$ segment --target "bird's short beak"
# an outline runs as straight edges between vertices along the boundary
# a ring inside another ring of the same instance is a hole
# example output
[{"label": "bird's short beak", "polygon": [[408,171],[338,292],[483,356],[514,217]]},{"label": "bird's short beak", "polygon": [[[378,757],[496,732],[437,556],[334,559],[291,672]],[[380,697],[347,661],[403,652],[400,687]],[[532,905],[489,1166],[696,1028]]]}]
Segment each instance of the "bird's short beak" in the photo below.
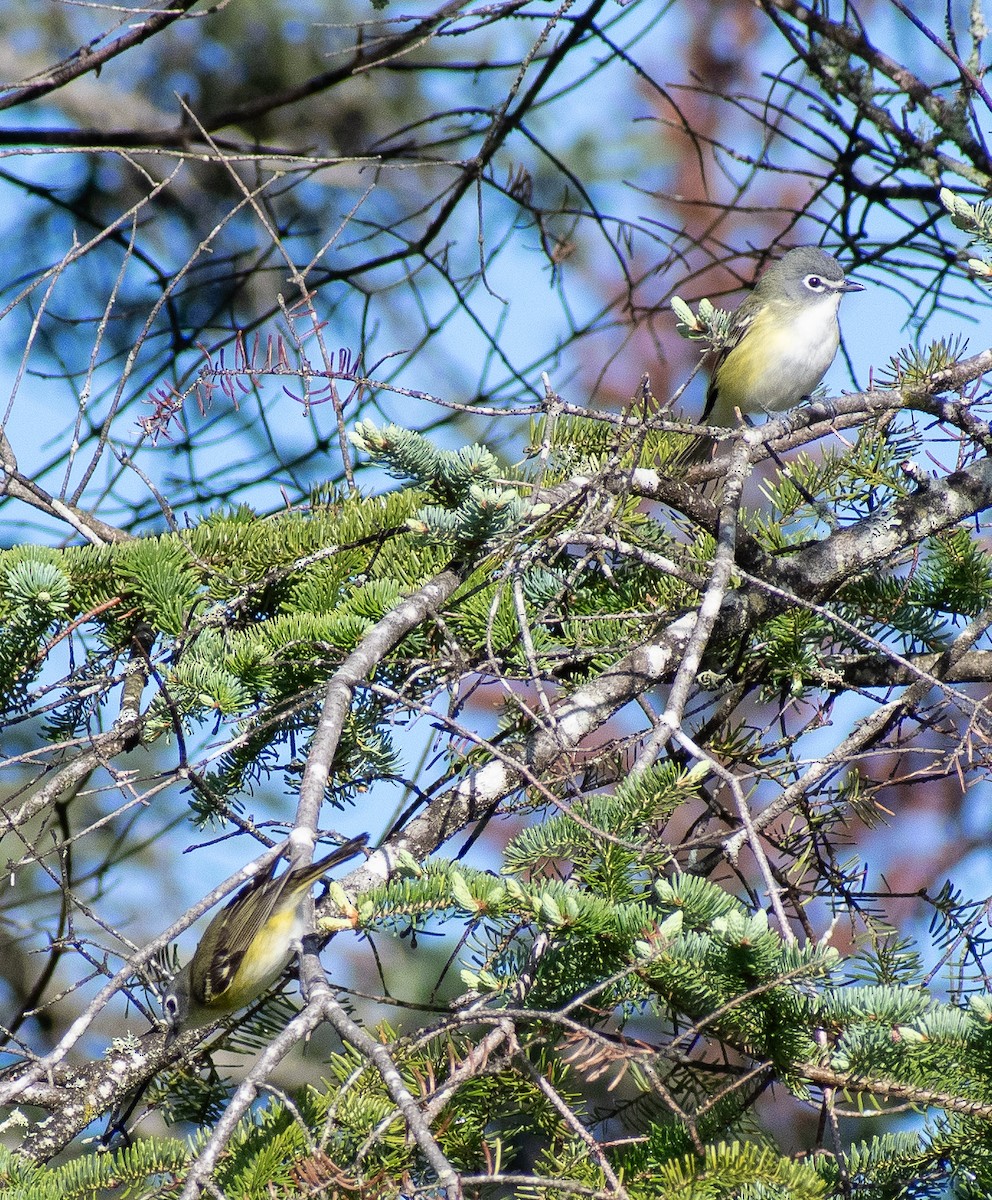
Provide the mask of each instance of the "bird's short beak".
[{"label": "bird's short beak", "polygon": [[845,280],[840,289],[843,292],[860,292],[865,290],[865,286],[852,280]]}]

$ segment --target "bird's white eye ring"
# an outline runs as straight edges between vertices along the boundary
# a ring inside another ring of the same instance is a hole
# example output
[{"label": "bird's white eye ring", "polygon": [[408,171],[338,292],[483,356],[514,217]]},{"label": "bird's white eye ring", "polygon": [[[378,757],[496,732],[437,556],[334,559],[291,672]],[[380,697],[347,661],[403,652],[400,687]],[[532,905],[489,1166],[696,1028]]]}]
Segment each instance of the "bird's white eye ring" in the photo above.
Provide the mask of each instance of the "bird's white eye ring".
[{"label": "bird's white eye ring", "polygon": [[806,276],[804,281],[805,285],[812,291],[819,291],[823,290],[824,285],[820,276],[813,274]]}]

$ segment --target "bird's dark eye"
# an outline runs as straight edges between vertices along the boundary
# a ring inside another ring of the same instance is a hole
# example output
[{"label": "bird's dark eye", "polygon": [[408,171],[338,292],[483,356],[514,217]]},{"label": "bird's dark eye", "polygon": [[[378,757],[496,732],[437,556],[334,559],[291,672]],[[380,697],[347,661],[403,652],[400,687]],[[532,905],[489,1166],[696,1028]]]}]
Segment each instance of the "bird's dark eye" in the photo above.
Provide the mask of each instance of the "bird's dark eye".
[{"label": "bird's dark eye", "polygon": [[817,275],[813,274],[806,277],[804,282],[809,289],[815,291],[819,291],[823,289],[823,280]]}]

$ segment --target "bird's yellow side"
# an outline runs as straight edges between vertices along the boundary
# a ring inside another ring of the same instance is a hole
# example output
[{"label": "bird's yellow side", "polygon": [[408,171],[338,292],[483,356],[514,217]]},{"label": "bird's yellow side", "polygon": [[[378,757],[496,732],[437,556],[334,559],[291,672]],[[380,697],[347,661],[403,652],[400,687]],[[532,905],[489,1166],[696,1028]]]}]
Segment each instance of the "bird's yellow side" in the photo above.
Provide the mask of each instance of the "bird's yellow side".
[{"label": "bird's yellow side", "polygon": [[233,1012],[247,1005],[275,982],[292,956],[293,944],[302,934],[303,923],[299,912],[300,896],[299,891],[292,897],[284,898],[284,903],[278,907],[258,932],[227,989],[212,1000],[212,1007]]}]

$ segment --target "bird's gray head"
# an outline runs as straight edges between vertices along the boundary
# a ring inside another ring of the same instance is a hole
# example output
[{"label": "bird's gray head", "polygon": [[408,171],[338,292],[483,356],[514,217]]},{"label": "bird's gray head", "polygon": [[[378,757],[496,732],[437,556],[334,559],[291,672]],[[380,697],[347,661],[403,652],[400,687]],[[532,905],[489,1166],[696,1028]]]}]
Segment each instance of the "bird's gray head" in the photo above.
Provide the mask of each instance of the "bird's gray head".
[{"label": "bird's gray head", "polygon": [[763,301],[785,300],[804,306],[830,300],[835,308],[844,292],[864,291],[863,285],[847,280],[840,264],[835,258],[817,247],[799,247],[789,251],[762,274],[755,288],[756,292]]},{"label": "bird's gray head", "polygon": [[190,992],[189,969],[188,964],[174,976],[163,998],[163,1013],[173,1034],[178,1032],[189,1013],[190,1003]]}]

